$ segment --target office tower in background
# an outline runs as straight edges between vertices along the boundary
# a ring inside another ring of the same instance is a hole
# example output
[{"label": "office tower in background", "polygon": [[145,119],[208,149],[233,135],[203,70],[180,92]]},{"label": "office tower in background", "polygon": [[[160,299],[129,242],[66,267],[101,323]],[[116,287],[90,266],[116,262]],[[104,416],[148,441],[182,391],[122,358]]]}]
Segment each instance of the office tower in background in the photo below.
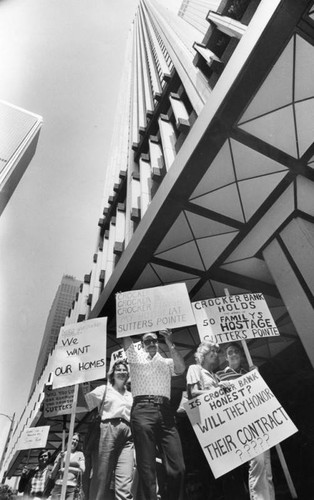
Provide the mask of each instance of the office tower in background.
[{"label": "office tower in background", "polygon": [[69,275],[64,275],[59,286],[52,304],[47,320],[39,353],[30,392],[31,394],[37,381],[41,374],[46,364],[49,354],[55,345],[57,341],[60,329],[64,325],[65,319],[68,314],[73,302],[78,294],[82,282]]},{"label": "office tower in background", "polygon": [[12,105],[0,100],[0,216],[3,211],[22,177],[35,153],[42,124],[42,118],[21,108]]}]

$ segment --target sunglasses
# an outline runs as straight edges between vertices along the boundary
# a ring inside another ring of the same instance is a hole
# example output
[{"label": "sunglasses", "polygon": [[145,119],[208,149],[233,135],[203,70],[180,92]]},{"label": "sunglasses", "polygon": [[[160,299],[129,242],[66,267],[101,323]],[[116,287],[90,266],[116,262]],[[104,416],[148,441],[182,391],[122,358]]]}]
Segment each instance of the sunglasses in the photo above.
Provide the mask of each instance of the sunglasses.
[{"label": "sunglasses", "polygon": [[152,344],[156,345],[158,342],[158,340],[156,339],[145,339],[143,342],[145,346],[150,346],[148,345]]}]

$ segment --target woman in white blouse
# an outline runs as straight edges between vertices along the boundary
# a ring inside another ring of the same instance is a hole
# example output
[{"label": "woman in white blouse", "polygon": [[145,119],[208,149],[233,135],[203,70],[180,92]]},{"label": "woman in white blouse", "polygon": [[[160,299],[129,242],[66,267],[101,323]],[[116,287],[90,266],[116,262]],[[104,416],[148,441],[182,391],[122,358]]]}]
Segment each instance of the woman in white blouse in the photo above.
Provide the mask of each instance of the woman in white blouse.
[{"label": "woman in white blouse", "polygon": [[[126,387],[129,376],[128,366],[126,360],[119,360],[113,366],[108,376],[109,381],[107,385],[100,386],[85,396],[90,410],[98,406],[101,418],[99,446],[93,453],[93,474],[91,482],[91,489],[90,498],[94,500],[110,499],[110,487],[113,479],[114,483],[115,500],[129,500],[133,498],[131,491],[133,478],[134,458],[134,448],[130,425],[130,413],[133,400],[131,394]],[[104,393],[105,398],[103,402]]]},{"label": "woman in white blouse", "polygon": [[189,399],[198,396],[207,392],[207,390],[218,386],[220,381],[213,371],[217,366],[218,358],[219,346],[210,341],[204,341],[199,344],[195,356],[196,364],[190,366],[188,370],[186,379],[187,381],[188,393]]},{"label": "woman in white blouse", "polygon": [[[208,390],[222,385],[219,380],[214,371],[218,364],[218,359],[219,345],[209,341],[202,341],[199,345],[194,355],[196,363],[189,366],[186,378],[187,384],[187,390],[189,399],[205,394]],[[214,500],[221,497],[221,485],[220,481],[216,481],[210,469],[202,449],[199,444],[190,424],[186,429],[186,439],[189,444],[189,448],[191,464],[190,467],[196,474],[196,482],[200,490],[200,497],[209,500]]]},{"label": "woman in white blouse", "polygon": [[[83,453],[79,448],[80,444],[80,436],[78,433],[74,433],[72,438],[70,455],[70,459],[67,480],[66,494],[65,498],[68,500],[74,500],[79,497],[79,494],[81,490],[81,482],[82,474],[85,469],[85,459]],[[56,477],[55,485],[51,493],[51,500],[59,500],[61,497],[61,493],[63,481],[64,465],[66,456],[66,452],[60,452],[55,460],[52,472],[52,478]]]}]

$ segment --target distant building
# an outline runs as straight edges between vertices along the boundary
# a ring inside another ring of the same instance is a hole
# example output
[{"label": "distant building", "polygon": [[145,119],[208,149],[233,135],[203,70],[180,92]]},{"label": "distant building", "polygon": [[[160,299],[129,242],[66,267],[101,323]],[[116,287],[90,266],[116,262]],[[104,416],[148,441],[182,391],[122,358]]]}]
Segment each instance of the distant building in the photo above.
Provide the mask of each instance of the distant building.
[{"label": "distant building", "polygon": [[3,211],[34,155],[36,150],[38,139],[42,124],[42,117],[0,100],[0,216]]},{"label": "distant building", "polygon": [[30,394],[32,394],[35,385],[43,370],[48,358],[49,354],[55,345],[57,341],[60,329],[64,325],[65,319],[69,312],[75,299],[79,292],[81,281],[79,281],[73,277],[68,275],[64,275],[58,289],[54,299],[48,316],[40,350],[31,387]]},{"label": "distant building", "polygon": [[[208,30],[204,33],[154,0],[140,0],[130,34],[124,69],[121,62],[122,87],[112,128],[112,151],[108,156],[103,203],[98,221],[96,253],[92,257],[90,273],[85,275],[81,291],[66,322],[75,323],[81,319],[107,317],[107,359],[122,343],[116,336],[116,294],[122,291],[135,290],[185,282],[192,302],[229,295],[263,293],[277,326],[279,336],[261,325],[250,337],[230,326],[229,340],[248,338],[247,346],[255,364],[300,431],[285,441],[285,454],[299,498],[308,498],[314,486],[310,465],[313,459],[314,315],[314,67],[314,0],[221,0],[218,8],[207,13]],[[17,460],[19,431],[27,421],[45,424],[33,410],[41,396],[38,386],[19,424],[18,430],[7,455],[6,467],[12,475],[21,473],[24,455]],[[195,499],[203,500],[209,491],[201,491],[206,482],[193,459],[187,434],[181,426],[186,463],[187,484]],[[198,329],[194,325],[174,330],[174,341],[184,356],[187,366],[194,362],[195,349],[200,340]],[[276,458],[273,462],[277,493],[291,499]],[[186,386],[184,377],[173,380],[173,394],[178,395]],[[47,443],[55,451],[55,426]],[[48,367],[42,378],[42,385],[49,376]],[[223,368],[224,355],[219,359]],[[80,430],[85,431],[83,421]]]}]

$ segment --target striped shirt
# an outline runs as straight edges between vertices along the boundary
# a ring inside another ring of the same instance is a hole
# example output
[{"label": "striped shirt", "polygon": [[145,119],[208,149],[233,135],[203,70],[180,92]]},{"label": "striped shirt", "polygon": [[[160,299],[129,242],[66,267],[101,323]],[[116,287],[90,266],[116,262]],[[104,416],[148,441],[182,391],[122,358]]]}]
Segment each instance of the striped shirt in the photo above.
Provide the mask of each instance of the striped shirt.
[{"label": "striped shirt", "polygon": [[219,379],[221,381],[228,380],[232,380],[236,379],[241,376],[247,373],[247,371],[241,367],[240,367],[239,371],[237,371],[228,366],[225,369],[217,372],[216,375]]}]

